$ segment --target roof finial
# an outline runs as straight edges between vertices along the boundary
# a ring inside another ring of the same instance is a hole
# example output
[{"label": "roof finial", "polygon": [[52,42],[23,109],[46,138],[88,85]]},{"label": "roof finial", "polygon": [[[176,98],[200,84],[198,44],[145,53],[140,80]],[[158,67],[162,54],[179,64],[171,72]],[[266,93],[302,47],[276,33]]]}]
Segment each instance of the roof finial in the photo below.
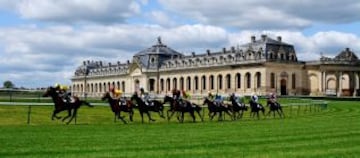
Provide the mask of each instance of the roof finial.
[{"label": "roof finial", "polygon": [[161,38],[161,36],[159,36],[157,37],[158,43],[158,45],[162,45]]}]

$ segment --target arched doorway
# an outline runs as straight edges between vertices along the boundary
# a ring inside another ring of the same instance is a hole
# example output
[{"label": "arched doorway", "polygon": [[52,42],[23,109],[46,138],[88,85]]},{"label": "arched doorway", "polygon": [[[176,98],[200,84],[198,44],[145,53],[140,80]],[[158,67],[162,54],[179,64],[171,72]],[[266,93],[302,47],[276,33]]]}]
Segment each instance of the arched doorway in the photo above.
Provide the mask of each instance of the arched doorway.
[{"label": "arched doorway", "polygon": [[134,83],[135,83],[134,88],[135,91],[138,92],[140,88],[140,82],[137,78]]},{"label": "arched doorway", "polygon": [[287,95],[287,80],[285,79],[281,79],[281,83],[280,86],[281,84],[280,89],[281,89],[280,92],[281,90],[281,95]]}]

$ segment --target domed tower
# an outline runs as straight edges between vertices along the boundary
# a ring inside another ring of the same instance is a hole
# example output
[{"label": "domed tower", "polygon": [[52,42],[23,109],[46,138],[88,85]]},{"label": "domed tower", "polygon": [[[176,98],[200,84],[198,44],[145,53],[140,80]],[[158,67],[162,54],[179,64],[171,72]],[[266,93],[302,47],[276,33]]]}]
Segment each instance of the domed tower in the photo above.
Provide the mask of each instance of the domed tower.
[{"label": "domed tower", "polygon": [[137,53],[133,56],[133,61],[141,66],[143,72],[148,70],[149,71],[156,70],[161,66],[162,62],[168,59],[175,58],[180,56],[184,56],[182,54],[168,47],[162,43],[161,38],[162,37],[158,37],[157,40],[157,44],[156,44],[151,47],[141,51]]}]

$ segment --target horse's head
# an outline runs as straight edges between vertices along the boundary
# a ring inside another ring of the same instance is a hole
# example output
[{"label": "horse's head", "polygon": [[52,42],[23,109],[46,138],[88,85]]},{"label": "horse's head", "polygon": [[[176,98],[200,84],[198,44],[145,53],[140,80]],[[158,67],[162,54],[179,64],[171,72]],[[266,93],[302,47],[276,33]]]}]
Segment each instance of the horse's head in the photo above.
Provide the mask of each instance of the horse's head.
[{"label": "horse's head", "polygon": [[210,101],[206,96],[204,99],[203,105],[205,105],[209,103]]},{"label": "horse's head", "polygon": [[106,101],[105,100],[110,98],[110,93],[108,92],[106,92],[101,99],[102,101]]},{"label": "horse's head", "polygon": [[56,88],[50,86],[50,88],[49,86],[43,95],[43,97],[46,97],[53,96],[57,95]]}]

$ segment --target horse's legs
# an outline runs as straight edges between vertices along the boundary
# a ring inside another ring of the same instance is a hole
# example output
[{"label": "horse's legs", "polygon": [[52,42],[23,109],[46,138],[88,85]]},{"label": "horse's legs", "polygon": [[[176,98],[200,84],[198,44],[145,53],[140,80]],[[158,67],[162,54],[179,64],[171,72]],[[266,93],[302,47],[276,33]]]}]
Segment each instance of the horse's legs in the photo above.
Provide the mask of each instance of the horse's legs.
[{"label": "horse's legs", "polygon": [[76,117],[77,113],[77,108],[75,108],[74,110],[73,108],[73,113],[71,117],[67,123],[65,124],[68,124]]},{"label": "horse's legs", "polygon": [[141,112],[140,110],[140,114],[141,118],[143,124],[144,123],[143,114],[142,110]]},{"label": "horse's legs", "polygon": [[204,121],[203,116],[199,113],[202,113],[200,111],[196,111],[202,122]]},{"label": "horse's legs", "polygon": [[[232,120],[234,120],[233,116],[229,111],[225,111],[226,114],[229,115]],[[225,115],[224,116],[225,118]]]},{"label": "horse's legs", "polygon": [[54,120],[54,116],[57,120],[58,119],[62,118],[56,115],[56,114],[60,112],[60,110],[54,110],[52,116],[52,118],[50,119]]},{"label": "horse's legs", "polygon": [[61,120],[64,121],[71,116],[71,109],[68,109],[68,115]]},{"label": "horse's legs", "polygon": [[219,112],[219,116],[218,121],[222,121],[223,120],[222,113],[223,112]]},{"label": "horse's legs", "polygon": [[149,119],[149,123],[150,121],[154,121],[156,120],[152,119],[150,113],[147,111],[146,113]]},{"label": "horse's legs", "polygon": [[163,116],[163,111],[159,110],[159,112],[158,112],[160,117],[165,119],[164,114]]},{"label": "horse's legs", "polygon": [[[171,117],[174,115],[175,111],[171,110],[168,110],[167,113],[168,117],[168,121],[170,121]],[[171,111],[170,115],[169,116],[169,111]]]},{"label": "horse's legs", "polygon": [[209,117],[211,121],[212,121],[214,117],[216,114],[216,112],[212,112],[210,113],[209,111]]},{"label": "horse's legs", "polygon": [[134,111],[131,109],[129,113],[129,118],[131,122],[133,121],[133,117]]},{"label": "horse's legs", "polygon": [[121,121],[125,124],[127,124],[127,123],[123,116],[120,115],[120,110],[118,113],[118,119],[123,120]]},{"label": "horse's legs", "polygon": [[190,111],[190,114],[193,120],[193,122],[196,122],[196,117],[195,119],[194,111]]}]

